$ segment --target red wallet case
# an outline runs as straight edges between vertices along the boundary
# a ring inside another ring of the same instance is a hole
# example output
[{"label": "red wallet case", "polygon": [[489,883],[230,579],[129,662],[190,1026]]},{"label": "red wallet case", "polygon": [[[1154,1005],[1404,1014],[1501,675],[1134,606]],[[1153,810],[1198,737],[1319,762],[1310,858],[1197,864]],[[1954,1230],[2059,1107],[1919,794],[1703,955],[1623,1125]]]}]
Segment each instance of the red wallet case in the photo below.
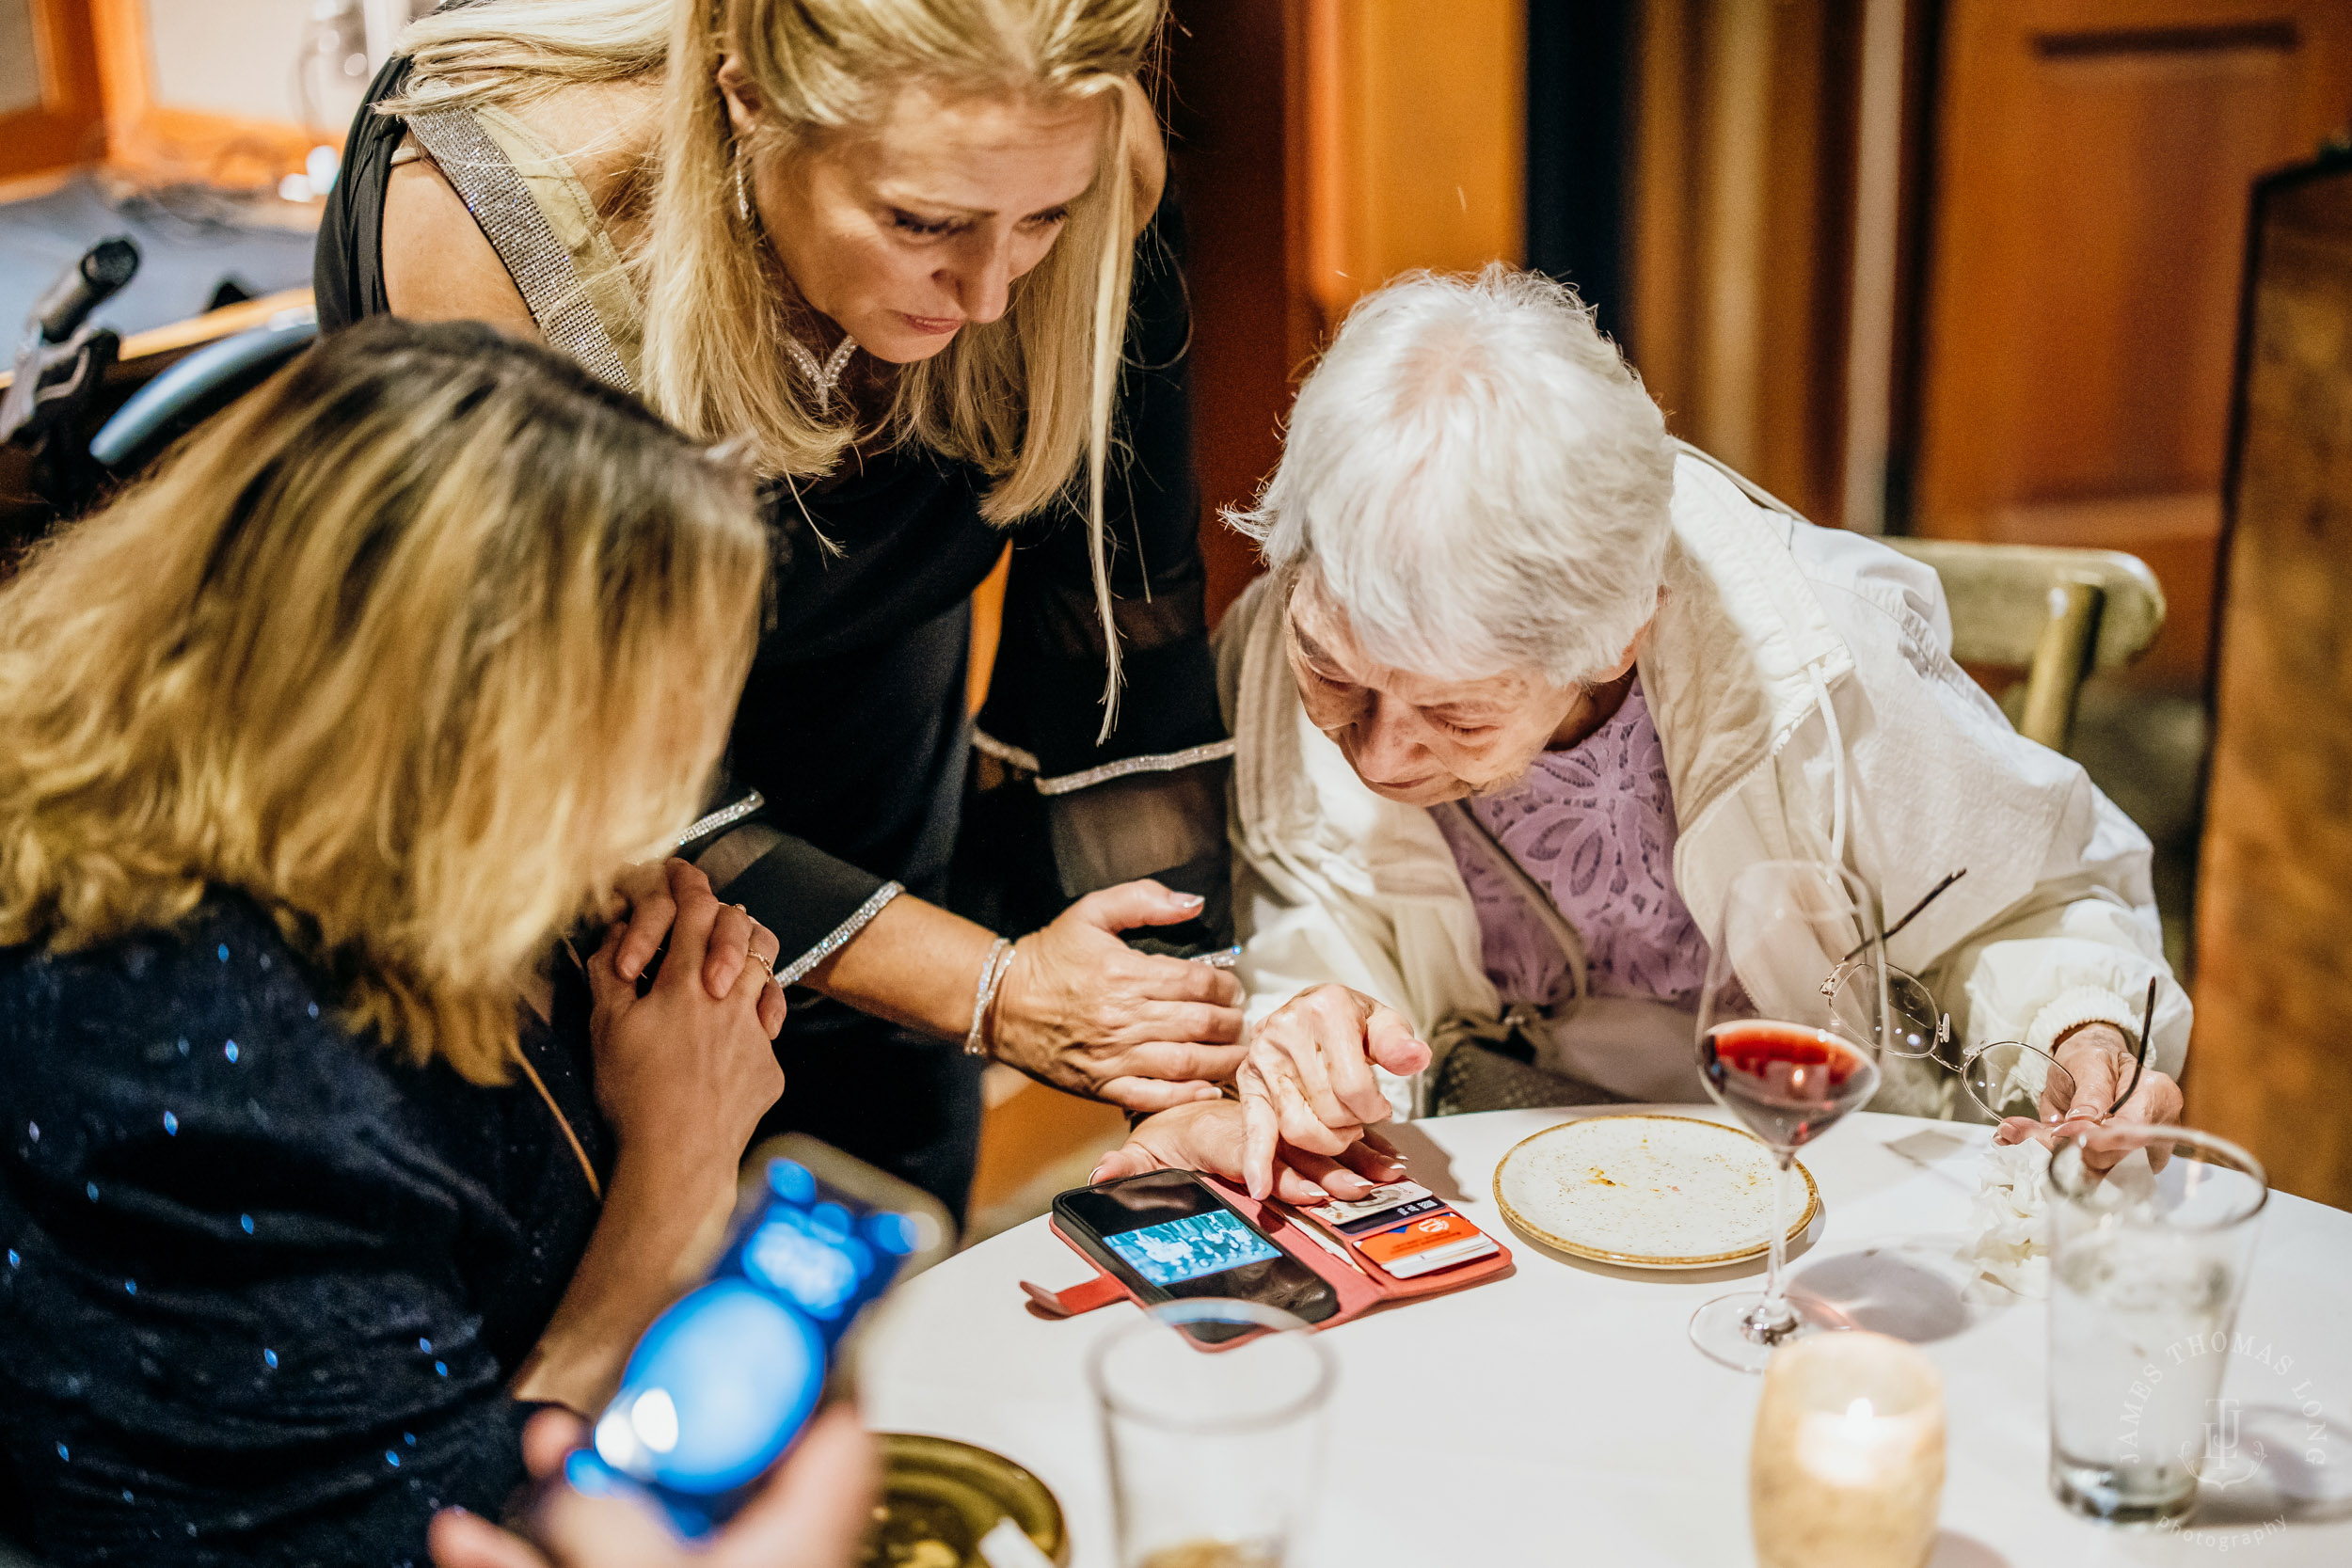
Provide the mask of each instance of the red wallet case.
[{"label": "red wallet case", "polygon": [[[1194,1172],[1200,1180],[1260,1227],[1271,1241],[1331,1285],[1340,1300],[1340,1311],[1313,1327],[1327,1328],[1391,1303],[1436,1295],[1496,1277],[1513,1267],[1513,1254],[1499,1236],[1485,1232],[1498,1248],[1494,1254],[1411,1279],[1396,1279],[1349,1249],[1349,1261],[1343,1261],[1311,1238],[1294,1234],[1312,1225],[1279,1202],[1262,1202],[1214,1176]],[[1054,1316],[1073,1316],[1134,1297],[1127,1286],[1096,1263],[1051,1219],[1052,1231],[1096,1273],[1089,1281],[1057,1291],[1025,1280],[1021,1285],[1038,1308]]]}]

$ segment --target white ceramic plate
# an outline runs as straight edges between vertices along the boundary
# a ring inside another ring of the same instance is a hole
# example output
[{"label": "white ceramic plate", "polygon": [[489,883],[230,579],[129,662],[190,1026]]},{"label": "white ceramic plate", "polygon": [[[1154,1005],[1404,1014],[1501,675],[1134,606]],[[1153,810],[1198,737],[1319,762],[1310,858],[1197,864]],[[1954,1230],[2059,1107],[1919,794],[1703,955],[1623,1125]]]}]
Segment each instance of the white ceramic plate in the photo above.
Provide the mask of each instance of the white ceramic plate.
[{"label": "white ceramic plate", "polygon": [[[1597,1117],[1563,1123],[1522,1140],[1507,1153],[1495,1171],[1494,1193],[1504,1216],[1530,1237],[1573,1256],[1640,1269],[1696,1269],[1738,1261],[1765,1253],[1771,1242],[1773,1159],[1764,1145],[1741,1131],[1686,1117],[1629,1115]],[[1801,1163],[1804,1195],[1788,1238],[1800,1235],[1820,1209],[1818,1187]]]}]

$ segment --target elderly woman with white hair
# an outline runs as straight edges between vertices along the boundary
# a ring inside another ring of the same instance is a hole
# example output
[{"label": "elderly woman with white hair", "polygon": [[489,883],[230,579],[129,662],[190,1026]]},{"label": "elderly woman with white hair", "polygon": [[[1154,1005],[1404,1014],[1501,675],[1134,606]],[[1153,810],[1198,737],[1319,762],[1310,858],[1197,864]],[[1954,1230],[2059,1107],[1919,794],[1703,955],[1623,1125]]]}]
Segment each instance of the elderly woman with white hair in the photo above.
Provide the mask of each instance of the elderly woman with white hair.
[{"label": "elderly woman with white hair", "polygon": [[[1594,1099],[1701,1100],[1692,1029],[1710,931],[1738,872],[1768,858],[1840,863],[1895,915],[1963,870],[1890,943],[1890,958],[1940,998],[1961,1044],[2018,1040],[2054,1053],[2077,1085],[2066,1119],[2102,1116],[2128,1079],[2149,984],[2157,983],[2146,1071],[2122,1116],[2176,1120],[2191,1006],[2163,958],[2147,839],[2068,759],[2021,737],[1951,657],[1948,613],[1933,572],[1867,537],[1811,525],[1665,432],[1660,410],[1568,288],[1496,266],[1474,278],[1411,277],[1359,303],[1297,398],[1280,467],[1239,528],[1261,541],[1268,573],[1230,611],[1217,636],[1223,698],[1238,744],[1231,818],[1250,1037],[1241,1106],[1196,1106],[1147,1122],[1105,1175],[1167,1153],[1237,1147],[1253,1192],[1273,1181],[1277,1142],[1333,1153],[1391,1112],[1411,1113],[1434,1055],[1515,1038],[1540,1068],[1592,1086]],[[1950,1117],[1966,1100],[1933,1063],[1890,1060],[1878,1108]]]}]

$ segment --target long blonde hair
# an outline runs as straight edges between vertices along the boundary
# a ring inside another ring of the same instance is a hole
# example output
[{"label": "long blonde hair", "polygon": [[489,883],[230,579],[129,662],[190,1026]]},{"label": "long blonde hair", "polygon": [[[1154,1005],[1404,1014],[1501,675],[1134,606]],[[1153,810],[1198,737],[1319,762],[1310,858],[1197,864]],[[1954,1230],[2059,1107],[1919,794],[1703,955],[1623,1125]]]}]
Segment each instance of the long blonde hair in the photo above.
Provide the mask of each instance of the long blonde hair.
[{"label": "long blonde hair", "polygon": [[476,1083],[502,1079],[514,1049],[517,990],[551,935],[603,899],[619,866],[660,850],[693,816],[721,748],[755,639],[768,551],[746,474],[705,456],[639,405],[551,353],[468,323],[421,326],[377,319],[329,340],[200,432],[152,478],[40,549],[0,596],[0,941],[72,949],[175,924],[215,886],[248,893],[340,992],[349,1020],[419,1064],[437,1056]]},{"label": "long blonde hair", "polygon": [[662,75],[664,101],[651,213],[629,265],[646,310],[640,371],[648,403],[686,431],[707,440],[747,436],[765,474],[807,478],[831,471],[857,433],[818,415],[783,344],[789,332],[765,243],[737,209],[734,135],[715,77],[724,54],[734,54],[763,95],[762,137],[784,149],[874,122],[891,90],[916,80],[963,90],[1105,102],[1103,171],[1043,261],[1015,283],[1006,314],[993,324],[966,326],[945,352],[900,372],[890,420],[893,432],[990,476],[981,515],[1003,526],[1063,499],[1083,455],[1095,593],[1107,649],[1105,735],[1115,710],[1120,667],[1107,570],[1104,500],[1127,312],[1138,191],[1126,151],[1127,82],[1136,76],[1159,30],[1168,0],[491,0],[426,17],[404,34],[400,47],[415,60],[409,87],[386,111],[518,101],[566,84]]}]

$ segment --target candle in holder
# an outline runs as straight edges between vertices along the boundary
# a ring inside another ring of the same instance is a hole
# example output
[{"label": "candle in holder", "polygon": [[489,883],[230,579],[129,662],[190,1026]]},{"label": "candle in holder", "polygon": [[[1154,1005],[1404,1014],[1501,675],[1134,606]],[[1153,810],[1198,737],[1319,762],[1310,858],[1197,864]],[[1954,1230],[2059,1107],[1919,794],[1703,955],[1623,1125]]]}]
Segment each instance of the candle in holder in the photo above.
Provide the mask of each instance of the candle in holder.
[{"label": "candle in holder", "polygon": [[1945,1466],[1944,1411],[1941,1376],[1927,1356],[1899,1340],[1868,1332],[1837,1332],[1801,1339],[1776,1350],[1766,1370],[1751,1454],[1751,1520],[1759,1568],[1922,1568],[1933,1547]]}]

